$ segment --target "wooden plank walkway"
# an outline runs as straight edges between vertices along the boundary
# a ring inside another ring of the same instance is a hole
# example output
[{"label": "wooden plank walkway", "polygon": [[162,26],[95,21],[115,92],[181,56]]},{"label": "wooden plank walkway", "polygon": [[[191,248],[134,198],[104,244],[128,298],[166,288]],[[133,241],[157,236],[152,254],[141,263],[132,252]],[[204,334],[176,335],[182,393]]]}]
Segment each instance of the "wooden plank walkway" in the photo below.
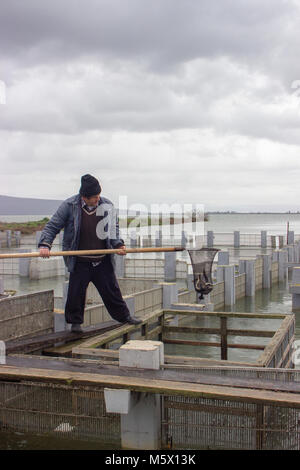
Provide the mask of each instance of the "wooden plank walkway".
[{"label": "wooden plank walkway", "polygon": [[32,337],[34,338],[29,338],[7,341],[6,344],[6,353],[9,354],[19,352],[28,352],[28,353],[40,350],[44,348],[50,347],[60,343],[70,343],[80,339],[86,339],[124,326],[114,320],[90,326],[84,328],[82,333],[76,333],[69,331],[63,331]]},{"label": "wooden plank walkway", "polygon": [[300,408],[300,394],[274,391],[263,390],[211,385],[173,381],[160,380],[132,377],[125,377],[114,375],[105,375],[83,372],[68,372],[49,369],[45,375],[45,370],[32,368],[20,369],[19,367],[7,366],[0,366],[0,380],[19,381],[33,381],[44,382],[54,384],[56,383],[75,386],[95,386],[115,388],[123,388],[138,392],[153,393],[175,396],[186,396],[252,403],[268,405],[273,405],[285,407]]},{"label": "wooden plank walkway", "polygon": [[120,368],[116,366],[108,366],[90,361],[67,359],[57,359],[35,356],[7,356],[7,365],[0,365],[0,381],[34,381],[54,384],[58,383],[76,386],[93,386],[121,388],[142,392],[212,398],[245,402],[272,404],[279,406],[286,406],[300,409],[300,382],[273,381],[264,379],[250,379],[236,378],[206,374],[193,371],[154,370]]}]

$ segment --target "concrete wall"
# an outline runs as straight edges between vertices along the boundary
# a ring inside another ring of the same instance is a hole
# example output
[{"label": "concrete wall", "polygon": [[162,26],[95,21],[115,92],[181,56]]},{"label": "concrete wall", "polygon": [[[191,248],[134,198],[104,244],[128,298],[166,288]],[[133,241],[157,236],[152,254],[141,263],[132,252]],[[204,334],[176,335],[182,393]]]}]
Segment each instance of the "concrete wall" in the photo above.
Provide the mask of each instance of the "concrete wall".
[{"label": "concrete wall", "polygon": [[236,276],[235,277],[235,296],[236,300],[245,296],[246,290],[246,284],[245,286],[246,280],[246,275],[244,272],[243,274],[239,274]]},{"label": "concrete wall", "polygon": [[147,278],[164,279],[164,259],[134,259],[129,258],[125,260],[125,277],[134,278]]},{"label": "concrete wall", "polygon": [[216,309],[221,308],[224,306],[224,300],[225,292],[224,281],[220,281],[222,282],[217,282],[214,286],[213,290],[210,295],[210,300],[212,304],[213,302],[215,310]]},{"label": "concrete wall", "polygon": [[31,337],[52,332],[54,327],[54,318],[53,314],[54,302],[54,295],[52,290],[5,298],[0,300],[0,340],[5,341],[20,338]]},{"label": "concrete wall", "polygon": [[262,258],[258,257],[257,256],[255,263],[255,278],[256,290],[258,290],[262,288],[263,286],[263,262]]},{"label": "concrete wall", "polygon": [[38,258],[32,258],[30,262],[29,269],[29,279],[41,279],[50,278],[58,276],[61,276],[65,274],[65,265],[62,257],[51,257],[46,259]]}]

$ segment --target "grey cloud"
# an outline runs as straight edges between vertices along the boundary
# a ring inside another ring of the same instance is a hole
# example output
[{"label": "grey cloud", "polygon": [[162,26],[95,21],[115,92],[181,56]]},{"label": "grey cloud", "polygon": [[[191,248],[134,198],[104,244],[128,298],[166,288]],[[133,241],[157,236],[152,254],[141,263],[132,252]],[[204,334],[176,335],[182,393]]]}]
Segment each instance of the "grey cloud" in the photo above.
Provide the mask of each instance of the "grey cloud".
[{"label": "grey cloud", "polygon": [[253,1],[217,0],[204,0],[197,2],[193,0],[154,0],[150,2],[139,0],[94,0],[78,1],[54,0],[50,3],[31,0],[25,2],[11,0],[1,5],[0,30],[0,39],[3,54],[9,56],[13,55],[18,61],[32,63],[44,63],[93,55],[100,57],[109,56],[138,59],[161,69],[199,57],[226,56],[238,57],[242,62],[245,58],[257,61],[261,58],[266,59],[274,48],[280,49],[281,34],[286,34],[286,20],[290,23],[297,10],[294,2],[278,0]]}]

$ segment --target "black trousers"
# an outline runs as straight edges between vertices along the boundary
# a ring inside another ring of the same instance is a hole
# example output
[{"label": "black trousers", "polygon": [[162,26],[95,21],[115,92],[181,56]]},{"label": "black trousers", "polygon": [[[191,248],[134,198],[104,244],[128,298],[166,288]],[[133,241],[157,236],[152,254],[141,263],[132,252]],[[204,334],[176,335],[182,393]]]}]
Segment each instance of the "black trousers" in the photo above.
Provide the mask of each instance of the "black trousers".
[{"label": "black trousers", "polygon": [[74,272],[70,273],[68,293],[65,309],[65,318],[67,323],[78,324],[82,324],[84,320],[84,312],[87,288],[90,281],[93,283],[97,289],[107,310],[112,318],[120,322],[126,321],[130,317],[130,313],[126,303],[123,298],[118,284],[112,264],[107,255],[100,264],[94,267],[91,262],[76,262],[75,268]]}]

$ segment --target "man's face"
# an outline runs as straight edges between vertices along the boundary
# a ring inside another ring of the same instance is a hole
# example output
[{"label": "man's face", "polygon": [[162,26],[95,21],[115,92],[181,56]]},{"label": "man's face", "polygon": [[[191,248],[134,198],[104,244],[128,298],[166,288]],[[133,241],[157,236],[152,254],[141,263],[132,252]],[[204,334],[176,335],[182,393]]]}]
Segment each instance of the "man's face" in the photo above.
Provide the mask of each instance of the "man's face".
[{"label": "man's face", "polygon": [[100,199],[100,193],[97,195],[96,195],[89,197],[83,197],[84,202],[89,206],[97,206],[98,203]]}]

